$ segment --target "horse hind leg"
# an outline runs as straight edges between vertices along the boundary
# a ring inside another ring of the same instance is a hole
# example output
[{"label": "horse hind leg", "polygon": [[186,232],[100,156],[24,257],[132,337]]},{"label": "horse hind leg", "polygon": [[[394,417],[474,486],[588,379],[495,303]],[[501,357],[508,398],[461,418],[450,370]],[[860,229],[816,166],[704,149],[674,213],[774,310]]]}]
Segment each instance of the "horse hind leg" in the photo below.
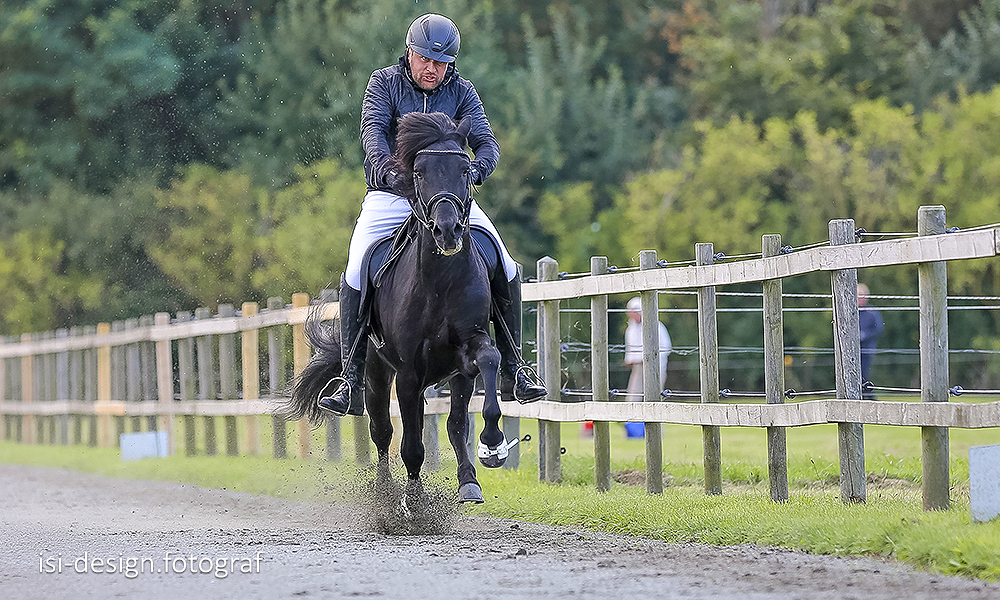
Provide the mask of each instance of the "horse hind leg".
[{"label": "horse hind leg", "polygon": [[[379,483],[388,484],[391,480],[391,475],[389,467],[389,451],[393,430],[390,417],[389,406],[390,387],[393,373],[381,360],[374,360],[368,366],[365,378],[365,389],[366,402],[370,420],[369,427],[371,438],[376,448],[377,456],[376,472]],[[357,433],[363,435],[363,431]]]}]

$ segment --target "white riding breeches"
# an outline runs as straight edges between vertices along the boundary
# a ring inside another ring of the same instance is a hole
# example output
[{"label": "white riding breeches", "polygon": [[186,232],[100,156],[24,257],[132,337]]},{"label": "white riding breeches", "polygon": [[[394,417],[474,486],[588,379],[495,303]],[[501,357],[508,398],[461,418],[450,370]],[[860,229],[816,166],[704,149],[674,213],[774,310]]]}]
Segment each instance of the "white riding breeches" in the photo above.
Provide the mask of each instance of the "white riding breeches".
[{"label": "white riding breeches", "polygon": [[[410,205],[405,198],[385,191],[369,191],[366,195],[350,242],[348,263],[345,274],[346,282],[355,290],[361,290],[362,262],[370,246],[379,240],[391,234],[411,213]],[[508,281],[517,275],[517,264],[507,250],[496,229],[484,211],[473,200],[470,213],[470,223],[483,228],[490,234],[499,250],[505,273]]]}]

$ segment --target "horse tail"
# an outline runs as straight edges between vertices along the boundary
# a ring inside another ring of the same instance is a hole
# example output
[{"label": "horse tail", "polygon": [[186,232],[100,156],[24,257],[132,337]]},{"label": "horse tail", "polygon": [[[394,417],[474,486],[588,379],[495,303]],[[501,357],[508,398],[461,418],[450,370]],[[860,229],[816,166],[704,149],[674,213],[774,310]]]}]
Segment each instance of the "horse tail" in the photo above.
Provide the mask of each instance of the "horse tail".
[{"label": "horse tail", "polygon": [[289,399],[282,404],[279,413],[290,420],[305,418],[315,426],[325,423],[326,416],[318,407],[317,400],[332,379],[340,376],[343,370],[339,327],[323,324],[320,311],[312,311],[307,318],[304,328],[307,339],[315,351],[305,368],[294,379]]}]

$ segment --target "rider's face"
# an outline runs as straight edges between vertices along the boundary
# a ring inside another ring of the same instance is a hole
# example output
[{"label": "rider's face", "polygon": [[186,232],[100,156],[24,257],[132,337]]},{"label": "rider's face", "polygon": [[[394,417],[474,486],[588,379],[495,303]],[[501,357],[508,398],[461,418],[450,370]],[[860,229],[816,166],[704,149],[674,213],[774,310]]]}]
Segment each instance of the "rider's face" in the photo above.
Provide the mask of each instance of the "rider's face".
[{"label": "rider's face", "polygon": [[411,50],[408,50],[408,61],[411,71],[413,79],[420,88],[426,91],[431,91],[441,84],[444,78],[448,63],[442,62],[427,58]]}]

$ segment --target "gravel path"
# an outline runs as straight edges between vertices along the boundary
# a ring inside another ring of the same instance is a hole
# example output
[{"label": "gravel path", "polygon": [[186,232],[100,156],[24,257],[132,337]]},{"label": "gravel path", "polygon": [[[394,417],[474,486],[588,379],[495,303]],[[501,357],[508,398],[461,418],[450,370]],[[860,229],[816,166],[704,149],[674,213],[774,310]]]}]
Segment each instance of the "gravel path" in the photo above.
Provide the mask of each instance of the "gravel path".
[{"label": "gravel path", "polygon": [[868,559],[845,559],[749,546],[718,548],[572,530],[490,518],[458,516],[450,533],[439,535],[387,535],[371,532],[357,506],[343,504],[319,505],[173,483],[113,479],[56,469],[0,465],[0,589],[4,600],[39,598],[333,598],[360,597],[422,599],[478,598],[504,600],[568,597],[590,599],[624,598],[881,599],[1000,599],[1000,584],[925,574],[899,565]]}]

